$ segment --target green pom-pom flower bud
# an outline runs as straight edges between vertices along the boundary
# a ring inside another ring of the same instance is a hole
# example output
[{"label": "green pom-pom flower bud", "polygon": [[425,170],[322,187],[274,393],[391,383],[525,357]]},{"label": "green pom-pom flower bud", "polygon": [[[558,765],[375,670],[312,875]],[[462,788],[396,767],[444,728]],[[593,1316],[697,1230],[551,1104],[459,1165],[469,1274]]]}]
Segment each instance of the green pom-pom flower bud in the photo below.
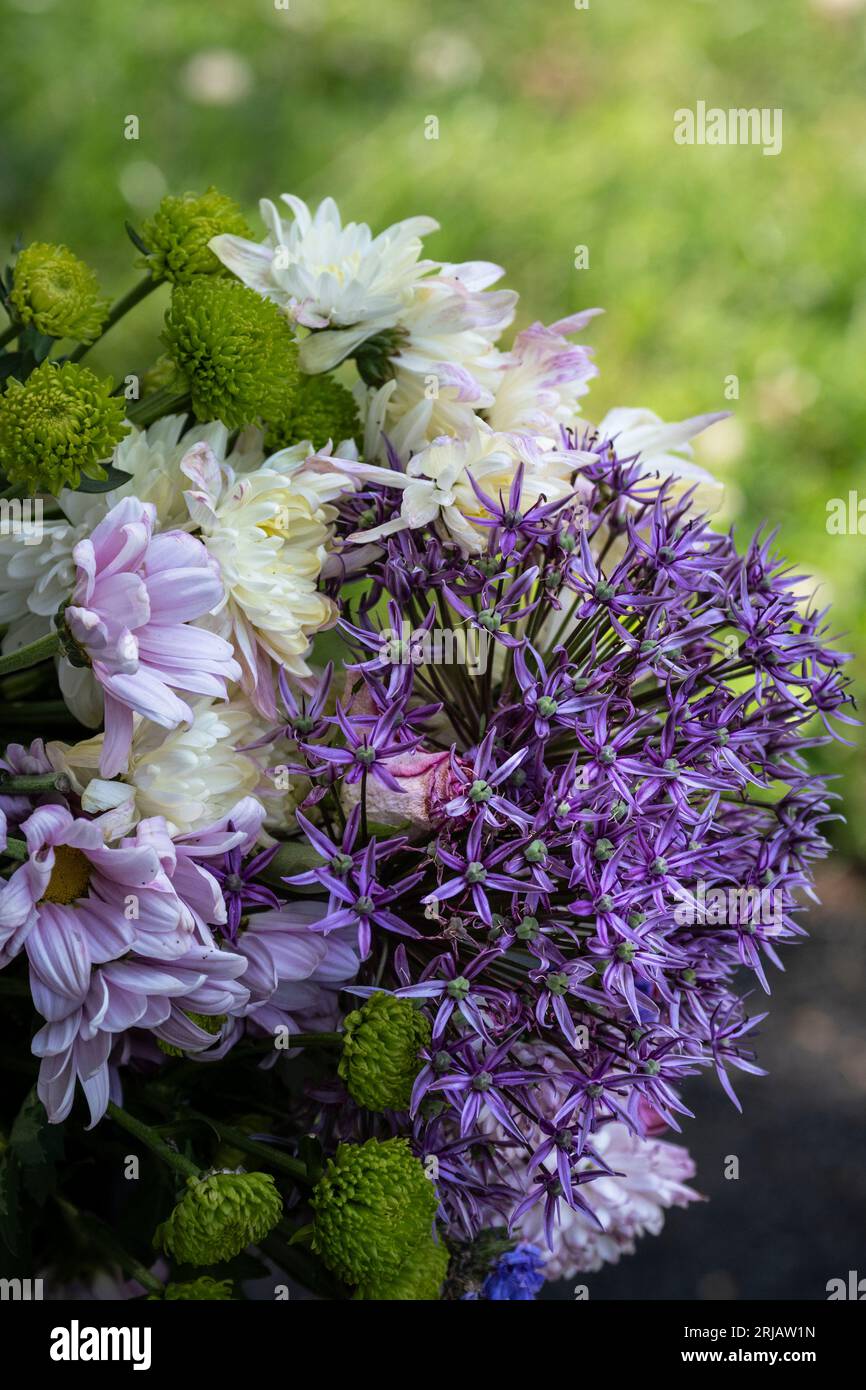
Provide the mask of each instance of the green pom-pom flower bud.
[{"label": "green pom-pom flower bud", "polygon": [[219,1171],[187,1180],[187,1190],[167,1220],[160,1225],[154,1237],[154,1244],[183,1263],[206,1265],[231,1259],[250,1244],[261,1241],[282,1218],[282,1199],[271,1176],[260,1172]]},{"label": "green pom-pom flower bud", "polygon": [[30,491],[44,490],[56,494],[64,487],[77,488],[82,473],[93,480],[107,477],[99,461],[109,459],[115,447],[129,430],[124,423],[124,401],[111,396],[112,380],[99,378],[87,368],[77,364],[42,362],[23,383],[11,378],[0,400],[0,466],[11,484],[22,484]]},{"label": "green pom-pom flower bud", "polygon": [[193,408],[199,420],[220,420],[231,430],[259,420],[281,418],[290,412],[297,384],[297,350],[290,326],[275,305],[238,282],[210,277],[201,277],[174,289],[163,340],[191,394]]},{"label": "green pom-pom flower bud", "polygon": [[366,1284],[359,1288],[356,1297],[365,1300],[388,1301],[438,1301],[449,1264],[449,1253],[444,1244],[430,1237],[412,1251],[395,1276]]},{"label": "green pom-pom flower bud", "polygon": [[326,1266],[346,1282],[368,1287],[395,1278],[413,1250],[429,1237],[438,1202],[435,1188],[404,1138],[395,1138],[382,1142],[372,1139],[361,1145],[341,1143],[317,1184],[310,1202],[316,1214],[312,1242]]},{"label": "green pom-pom flower bud", "polygon": [[191,193],[163,198],[154,216],[146,221],[142,230],[142,239],[149,253],[140,263],[149,268],[154,278],[180,284],[187,283],[196,275],[228,275],[227,271],[209,247],[210,239],[219,234],[232,234],[249,239],[254,235],[234,200],[211,187],[202,195]]},{"label": "green pom-pom flower bud", "polygon": [[428,1019],[409,1001],[380,992],[368,999],[361,1008],[346,1017],[343,1051],[338,1070],[354,1100],[371,1111],[404,1110],[409,1106],[413,1084],[420,1068],[418,1052],[430,1042],[431,1029]]},{"label": "green pom-pom flower bud", "polygon": [[33,243],[19,254],[14,271],[14,282],[10,295],[18,320],[26,326],[32,325],[40,334],[55,338],[73,338],[89,343],[98,337],[109,312],[110,302],[101,296],[97,277],[88,265],[62,244]]},{"label": "green pom-pom flower bud", "polygon": [[233,1285],[231,1280],[216,1280],[209,1276],[203,1276],[193,1281],[178,1283],[168,1283],[162,1295],[150,1294],[147,1301],[231,1301],[233,1297]]},{"label": "green pom-pom flower bud", "polygon": [[330,439],[335,446],[346,439],[358,439],[359,419],[354,397],[349,390],[333,377],[324,374],[313,376],[301,376],[290,416],[283,420],[271,422],[265,443],[268,450],[273,452],[304,441],[310,441],[316,450],[322,449]]}]

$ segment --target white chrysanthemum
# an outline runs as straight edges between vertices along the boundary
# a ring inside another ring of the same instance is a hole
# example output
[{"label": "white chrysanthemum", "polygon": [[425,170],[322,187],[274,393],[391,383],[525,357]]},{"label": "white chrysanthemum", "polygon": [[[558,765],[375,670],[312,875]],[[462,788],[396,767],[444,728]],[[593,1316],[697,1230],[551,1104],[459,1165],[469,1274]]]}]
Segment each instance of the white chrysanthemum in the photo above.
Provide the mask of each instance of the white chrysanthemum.
[{"label": "white chrysanthemum", "polygon": [[299,323],[323,331],[310,340],[316,365],[305,364],[305,371],[324,371],[335,365],[369,335],[394,325],[401,307],[408,301],[414,281],[433,264],[419,261],[423,236],[438,229],[438,223],[427,217],[414,217],[395,224],[374,238],[366,223],[343,223],[334,199],[325,198],[313,214],[300,198],[285,193],[281,199],[292,211],[293,221],[286,223],[271,200],[262,200],[259,207],[269,234],[262,245],[233,235],[218,235],[208,244],[217,256],[242,282],[273,301]]},{"label": "white chrysanthemum", "polygon": [[181,467],[194,486],[185,494],[191,518],[208,550],[219,563],[227,601],[208,623],[232,642],[243,672],[242,685],[262,714],[275,716],[271,659],[299,678],[310,674],[305,658],[313,635],[336,621],[336,605],[317,588],[320,573],[328,552],[334,509],[328,504],[354,484],[338,471],[304,468],[306,445],[276,453],[254,472],[238,477],[229,465],[220,466],[212,451],[202,443],[189,452]]},{"label": "white chrysanthemum", "polygon": [[[623,1254],[634,1254],[636,1241],[645,1234],[658,1235],[663,1227],[665,1210],[675,1206],[684,1207],[701,1196],[686,1184],[695,1174],[695,1164],[685,1147],[658,1139],[641,1139],[631,1133],[624,1124],[613,1122],[602,1127],[593,1137],[594,1147],[618,1176],[603,1175],[580,1186],[580,1196],[591,1207],[604,1229],[599,1230],[587,1216],[560,1203],[559,1222],[553,1233],[553,1249],[547,1256],[545,1275],[548,1279],[571,1278],[578,1273],[598,1271],[605,1263],[616,1263]],[[520,1237],[546,1250],[543,1203],[535,1205],[520,1221]],[[589,1160],[581,1162],[580,1169],[585,1171],[593,1166]]]},{"label": "white chrysanthemum", "polygon": [[709,413],[672,423],[665,422],[650,409],[619,407],[608,412],[597,427],[598,442],[613,441],[618,459],[628,459],[639,454],[637,462],[643,475],[657,474],[677,480],[679,492],[691,487],[695,492],[695,505],[697,509],[710,512],[719,507],[724,489],[722,484],[694,461],[690,440],[717,421],[727,417],[728,412]]},{"label": "white chrysanthemum", "polygon": [[[253,429],[243,431],[230,455],[228,451],[229,432],[220,421],[197,425],[183,433],[185,415],[169,415],[159,420],[144,431],[133,428],[117,447],[112,463],[117,470],[130,474],[130,482],[110,494],[111,505],[124,496],[135,495],[139,500],[156,506],[159,529],[176,529],[190,526],[184,494],[188,481],[180,470],[181,460],[196,443],[206,443],[220,463],[227,460],[237,472],[246,472],[261,462],[264,456],[261,431]],[[66,494],[63,500],[67,512],[77,494]]]},{"label": "white chrysanthemum", "polygon": [[[507,501],[517,470],[523,465],[520,506],[525,510],[542,499],[550,503],[571,494],[574,463],[565,455],[544,446],[529,436],[498,433],[474,417],[469,430],[460,437],[441,436],[409,460],[405,474],[370,468],[365,471],[378,482],[403,490],[399,515],[377,527],[355,533],[350,540],[368,543],[405,529],[435,524],[467,553],[480,553],[486,548],[488,529],[476,523],[490,515],[473,487],[471,478],[492,502]],[[365,470],[363,464],[356,470],[363,478]]]},{"label": "white chrysanthemum", "polygon": [[421,421],[427,442],[442,434],[459,433],[470,425],[474,412],[491,408],[504,371],[505,358],[495,350],[495,343],[513,319],[518,297],[512,290],[489,291],[488,287],[503,275],[503,268],[484,261],[444,266],[436,277],[418,281],[410,304],[402,311],[397,325],[406,335],[391,362],[396,385],[387,402],[386,426],[389,436],[395,425],[409,415]]},{"label": "white chrysanthemum", "polygon": [[496,390],[496,397],[486,416],[493,429],[525,432],[559,438],[559,427],[572,425],[580,409],[579,400],[589,389],[589,382],[597,373],[588,349],[570,343],[567,336],[583,329],[600,310],[590,310],[559,321],[548,327],[536,322],[518,335],[510,352],[502,355],[503,370]]},{"label": "white chrysanthemum", "polygon": [[121,780],[107,781],[97,775],[104,737],[103,733],[72,746],[60,743],[49,744],[48,754],[54,767],[70,776],[86,813],[103,817],[112,839],[126,833],[139,820],[154,816],[165,817],[174,833],[184,833],[219,820],[243,797],[260,789],[263,768],[253,756],[237,751],[260,731],[247,705],[202,699],[191,703],[193,723],[168,731],[144,719],[136,722],[128,768]]},{"label": "white chrysanthemum", "polygon": [[[0,535],[0,624],[9,625],[1,647],[5,654],[48,633],[53,615],[69,597],[76,579],[72,553],[76,543],[89,536],[108,511],[123,497],[133,495],[156,506],[159,529],[191,526],[183,493],[189,482],[180,471],[180,461],[195,443],[206,442],[220,462],[227,458],[228,431],[218,422],[197,426],[183,433],[185,415],[171,415],[159,420],[144,432],[134,427],[118,446],[112,460],[113,468],[130,475],[130,482],[103,494],[92,494],[63,490],[57,500],[64,517],[45,521],[38,544],[26,543],[21,535]],[[76,717],[92,726],[101,721],[102,697],[88,670],[82,668],[64,677],[63,692]],[[244,431],[227,459],[237,471],[245,471],[263,458],[260,431]]]}]

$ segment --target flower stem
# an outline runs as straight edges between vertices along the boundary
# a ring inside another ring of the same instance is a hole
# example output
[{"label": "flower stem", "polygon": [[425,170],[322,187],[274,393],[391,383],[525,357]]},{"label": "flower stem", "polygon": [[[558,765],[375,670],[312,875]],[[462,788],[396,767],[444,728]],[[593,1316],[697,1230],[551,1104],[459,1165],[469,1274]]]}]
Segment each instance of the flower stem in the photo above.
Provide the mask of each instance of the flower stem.
[{"label": "flower stem", "polygon": [[0,676],[38,664],[55,655],[59,648],[59,635],[55,630],[33,642],[0,656]]},{"label": "flower stem", "polygon": [[121,1245],[111,1229],[95,1216],[81,1211],[65,1198],[56,1197],[57,1203],[69,1223],[71,1232],[79,1233],[82,1225],[96,1246],[149,1292],[160,1295],[164,1294],[164,1285],[151,1271]]},{"label": "flower stem", "polygon": [[200,1171],[196,1164],[166,1144],[151,1127],[143,1123],[114,1103],[109,1101],[107,1112],[114,1121],[151,1150],[176,1172],[185,1177],[200,1177]]},{"label": "flower stem", "polygon": [[161,388],[131,405],[127,410],[127,419],[143,429],[165,414],[180,413],[188,410],[190,400],[188,392],[179,393],[169,387]]},{"label": "flower stem", "polygon": [[40,774],[5,775],[0,771],[0,795],[29,794],[55,790],[66,791],[70,790],[68,778],[55,772]]},{"label": "flower stem", "polygon": [[20,326],[13,322],[0,334],[0,346],[4,346],[17,337],[20,331]]},{"label": "flower stem", "polygon": [[195,1110],[186,1110],[186,1114],[189,1118],[206,1124],[212,1128],[223,1141],[273,1167],[302,1183],[308,1182],[306,1165],[300,1161],[292,1158],[278,1150],[252,1139],[234,1127],[223,1123]]},{"label": "flower stem", "polygon": [[90,350],[110,329],[117,322],[128,312],[151,293],[159,284],[148,274],[144,278],[113,305],[99,336],[90,343],[80,343],[69,356],[69,361],[76,362],[81,360]]}]

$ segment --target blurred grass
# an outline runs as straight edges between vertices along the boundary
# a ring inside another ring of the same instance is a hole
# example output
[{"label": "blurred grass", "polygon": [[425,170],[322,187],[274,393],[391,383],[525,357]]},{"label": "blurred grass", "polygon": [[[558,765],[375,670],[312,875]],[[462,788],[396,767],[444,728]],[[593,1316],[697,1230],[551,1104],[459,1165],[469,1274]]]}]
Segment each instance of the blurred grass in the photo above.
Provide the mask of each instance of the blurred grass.
[{"label": "blurred grass", "polygon": [[[866,197],[866,11],[863,0],[668,0],[668,4],[599,0],[578,11],[571,0],[437,0],[288,0],[288,10],[269,0],[152,0],[146,6],[109,0],[2,0],[4,148],[0,177],[0,246],[24,238],[62,239],[94,262],[112,294],[131,283],[134,253],[121,232],[125,217],[140,222],[164,191],[219,185],[254,210],[258,197],[291,190],[311,200],[332,192],[346,215],[381,226],[416,212],[433,214],[443,226],[428,248],[438,259],[497,259],[522,295],[521,323],[600,303],[609,312],[588,331],[602,372],[586,409],[596,419],[612,404],[649,405],[670,419],[730,405],[736,414],[702,441],[702,460],[728,482],[726,515],[743,535],[769,516],[800,570],[815,576],[852,648],[866,631],[866,537],[827,535],[827,502],[861,485],[866,417],[866,273],[863,226]],[[755,147],[680,147],[673,143],[673,112],[702,99],[712,105],[783,108],[784,146],[775,159]],[[93,363],[118,375],[144,366],[158,336],[162,303],[158,295],[93,354]],[[844,842],[866,852],[866,792],[856,753],[841,752],[850,827]],[[575,246],[589,247],[589,269],[574,269]],[[138,141],[123,138],[129,114],[141,122]],[[439,118],[439,140],[424,139],[428,116]],[[739,400],[725,400],[726,379],[738,377]]]}]

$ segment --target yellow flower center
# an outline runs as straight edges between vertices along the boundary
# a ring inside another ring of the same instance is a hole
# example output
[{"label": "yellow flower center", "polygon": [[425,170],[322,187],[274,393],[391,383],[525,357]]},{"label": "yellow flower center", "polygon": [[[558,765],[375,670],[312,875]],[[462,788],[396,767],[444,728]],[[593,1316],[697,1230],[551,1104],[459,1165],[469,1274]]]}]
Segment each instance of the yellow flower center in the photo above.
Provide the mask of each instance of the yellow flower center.
[{"label": "yellow flower center", "polygon": [[59,846],[54,849],[55,861],[50,880],[42,900],[60,904],[67,904],[84,895],[89,885],[92,865],[83,852],[75,848],[66,846]]}]

